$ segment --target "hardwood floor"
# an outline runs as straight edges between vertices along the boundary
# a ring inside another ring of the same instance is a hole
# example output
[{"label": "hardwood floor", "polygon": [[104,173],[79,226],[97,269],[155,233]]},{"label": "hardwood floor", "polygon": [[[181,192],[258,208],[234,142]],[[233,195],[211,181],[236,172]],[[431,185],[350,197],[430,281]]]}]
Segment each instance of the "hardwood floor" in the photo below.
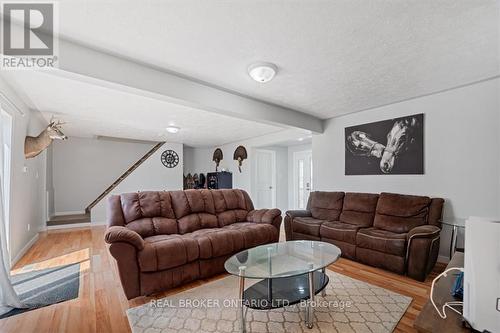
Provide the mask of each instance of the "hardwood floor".
[{"label": "hardwood floor", "polygon": [[[23,258],[14,267],[13,274],[33,270],[80,262],[81,268],[79,298],[72,300],[35,310],[0,320],[0,332],[19,332],[23,333],[36,332],[130,332],[125,310],[148,302],[151,298],[141,297],[128,302],[122,291],[114,259],[110,256],[103,239],[105,227],[94,227],[92,228],[52,231],[41,233],[39,239]],[[414,332],[413,322],[426,301],[429,293],[432,278],[444,269],[444,265],[439,264],[426,282],[420,282],[382,270],[344,259],[340,260],[328,268],[339,273],[386,288],[413,298],[412,304],[396,328],[395,332]],[[156,299],[201,285],[208,280],[200,280],[174,290],[155,295]],[[224,274],[210,280],[222,278]]]}]

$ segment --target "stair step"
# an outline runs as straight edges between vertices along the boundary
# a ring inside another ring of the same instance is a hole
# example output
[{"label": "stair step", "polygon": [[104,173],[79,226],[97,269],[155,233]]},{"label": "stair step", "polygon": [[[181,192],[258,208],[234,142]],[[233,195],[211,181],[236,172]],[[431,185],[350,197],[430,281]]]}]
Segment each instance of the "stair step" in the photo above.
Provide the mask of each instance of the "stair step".
[{"label": "stair step", "polygon": [[70,215],[66,215],[56,216],[52,217],[48,222],[47,220],[47,226],[57,226],[73,224],[85,223],[89,223],[91,220],[90,214],[72,214]]},{"label": "stair step", "polygon": [[50,218],[50,221],[72,220],[84,219],[85,218],[90,218],[90,215],[83,213],[85,214],[74,214],[62,215],[54,216]]}]

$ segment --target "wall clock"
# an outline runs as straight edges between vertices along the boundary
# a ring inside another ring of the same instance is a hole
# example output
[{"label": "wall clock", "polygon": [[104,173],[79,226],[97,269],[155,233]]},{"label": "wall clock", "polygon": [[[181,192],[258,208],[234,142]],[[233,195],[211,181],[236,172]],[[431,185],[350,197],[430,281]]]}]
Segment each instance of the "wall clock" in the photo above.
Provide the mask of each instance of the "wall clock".
[{"label": "wall clock", "polygon": [[178,165],[179,161],[179,157],[177,153],[175,151],[171,150],[167,150],[163,152],[161,156],[161,161],[165,167],[169,168],[173,168]]}]

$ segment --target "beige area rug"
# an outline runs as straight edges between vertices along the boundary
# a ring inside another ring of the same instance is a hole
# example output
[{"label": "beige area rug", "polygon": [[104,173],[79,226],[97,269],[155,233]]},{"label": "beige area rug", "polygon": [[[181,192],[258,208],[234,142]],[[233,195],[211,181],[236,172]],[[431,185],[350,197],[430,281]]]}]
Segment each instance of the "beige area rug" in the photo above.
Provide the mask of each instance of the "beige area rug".
[{"label": "beige area rug", "polygon": [[[268,332],[272,333],[285,332],[336,332],[341,333],[356,332],[392,332],[413,299],[382,288],[327,270],[330,281],[327,287],[327,295],[323,298],[319,293],[316,297],[315,318],[314,328],[308,330],[305,324],[305,304],[299,304],[269,311],[248,309],[246,316],[247,324],[247,332]],[[239,326],[237,302],[239,281],[237,277],[231,276],[186,291],[127,310],[128,319],[133,333],[210,332],[239,332]]]}]

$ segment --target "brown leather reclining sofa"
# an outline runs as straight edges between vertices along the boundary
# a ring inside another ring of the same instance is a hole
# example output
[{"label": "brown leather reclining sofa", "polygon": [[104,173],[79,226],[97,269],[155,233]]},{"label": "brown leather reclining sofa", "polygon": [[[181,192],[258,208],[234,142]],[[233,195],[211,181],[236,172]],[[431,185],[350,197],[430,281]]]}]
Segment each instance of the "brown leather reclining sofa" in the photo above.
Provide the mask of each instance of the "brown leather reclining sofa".
[{"label": "brown leather reclining sofa", "polygon": [[287,211],[285,218],[286,240],[298,240],[303,239],[320,240],[334,244],[340,248],[343,256],[352,259],[401,274],[405,274],[417,280],[423,281],[434,266],[438,257],[441,226],[441,219],[444,200],[440,198],[435,198],[387,193],[380,194],[332,192],[312,192],[305,211]]},{"label": "brown leather reclining sofa", "polygon": [[281,212],[277,209],[269,209],[255,210],[248,194],[242,190],[188,190],[184,191],[170,191],[129,193],[110,197],[108,201],[108,229],[105,235],[105,241],[110,244],[109,248],[110,252],[117,262],[120,279],[127,299],[168,289],[196,279],[209,277],[224,272],[224,263],[227,258],[241,250],[264,244],[278,241],[281,221]]}]

